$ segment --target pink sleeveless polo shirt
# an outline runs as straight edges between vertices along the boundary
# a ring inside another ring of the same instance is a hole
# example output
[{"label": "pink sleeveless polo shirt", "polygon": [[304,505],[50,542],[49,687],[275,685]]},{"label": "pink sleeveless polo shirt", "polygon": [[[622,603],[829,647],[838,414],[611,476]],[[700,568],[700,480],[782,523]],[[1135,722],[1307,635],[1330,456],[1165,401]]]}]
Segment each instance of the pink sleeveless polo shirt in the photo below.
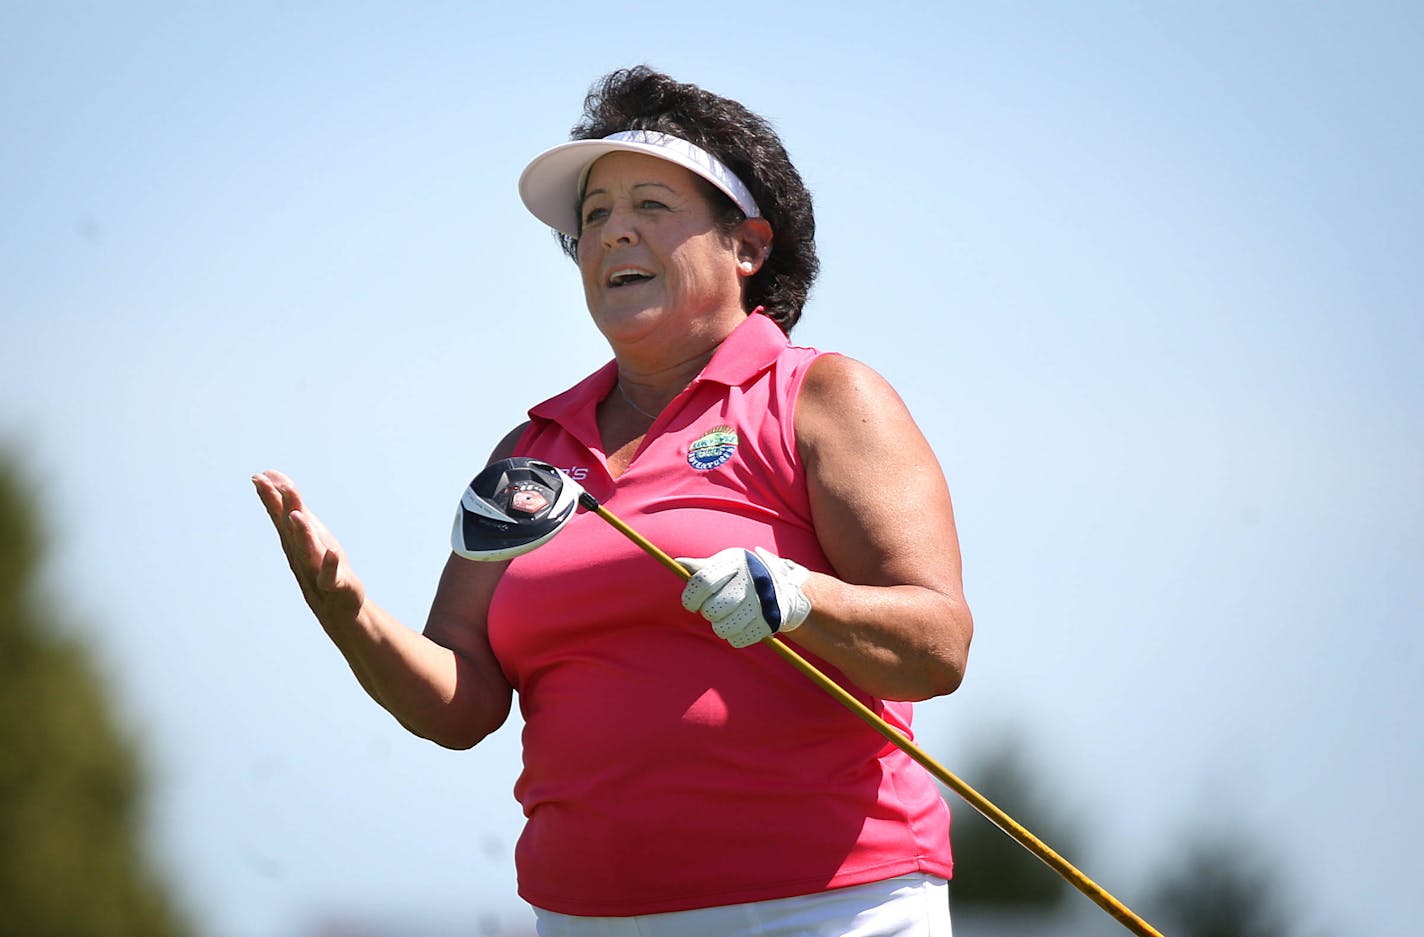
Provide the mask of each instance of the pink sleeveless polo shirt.
[{"label": "pink sleeveless polo shirt", "polygon": [[[950,878],[949,812],[930,775],[764,646],[735,650],[680,605],[681,581],[594,514],[581,511],[549,545],[511,561],[495,592],[489,614],[489,641],[518,695],[523,720],[523,770],[514,790],[528,820],[515,852],[520,895],[534,906],[574,916],[630,916],[796,896],[921,871]],[[566,392],[535,407],[516,452],[563,467],[614,513],[673,556],[706,556],[726,547],[763,547],[818,571],[831,571],[812,528],[804,471],[797,454],[793,417],[797,392],[818,351],[792,346],[772,320],[754,313],[725,341],[697,379],[658,416],[628,470],[615,481],[606,470],[594,408],[613,389],[617,366],[611,363]],[[907,735],[912,706],[867,697],[819,659],[811,660]]]}]

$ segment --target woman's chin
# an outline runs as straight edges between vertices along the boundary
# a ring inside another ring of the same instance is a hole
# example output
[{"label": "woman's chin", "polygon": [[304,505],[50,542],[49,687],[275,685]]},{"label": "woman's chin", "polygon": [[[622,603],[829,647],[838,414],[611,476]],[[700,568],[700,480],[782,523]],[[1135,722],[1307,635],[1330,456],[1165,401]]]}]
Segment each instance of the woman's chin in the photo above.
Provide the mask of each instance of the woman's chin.
[{"label": "woman's chin", "polygon": [[592,312],[593,321],[602,334],[611,342],[623,342],[636,341],[659,327],[667,318],[666,312],[661,306],[628,304],[602,308]]}]

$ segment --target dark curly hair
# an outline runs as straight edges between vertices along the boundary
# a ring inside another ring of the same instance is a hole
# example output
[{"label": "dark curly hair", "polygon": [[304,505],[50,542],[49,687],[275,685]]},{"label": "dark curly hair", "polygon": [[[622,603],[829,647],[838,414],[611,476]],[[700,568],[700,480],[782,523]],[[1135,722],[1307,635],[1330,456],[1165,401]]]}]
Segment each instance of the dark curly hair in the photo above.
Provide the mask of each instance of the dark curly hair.
[{"label": "dark curly hair", "polygon": [[[815,245],[815,224],[811,196],[770,123],[735,101],[710,93],[693,84],[681,83],[644,65],[611,72],[593,85],[585,99],[583,116],[570,132],[571,140],[598,139],[626,129],[666,133],[686,140],[717,156],[744,182],[773,231],[773,249],[760,270],[745,284],[744,301],[749,308],[760,307],[787,335],[799,319],[819,267]],[[719,222],[727,231],[746,218],[730,199],[709,184],[705,188],[718,212]],[[578,238],[560,235],[565,252],[576,261]]]}]

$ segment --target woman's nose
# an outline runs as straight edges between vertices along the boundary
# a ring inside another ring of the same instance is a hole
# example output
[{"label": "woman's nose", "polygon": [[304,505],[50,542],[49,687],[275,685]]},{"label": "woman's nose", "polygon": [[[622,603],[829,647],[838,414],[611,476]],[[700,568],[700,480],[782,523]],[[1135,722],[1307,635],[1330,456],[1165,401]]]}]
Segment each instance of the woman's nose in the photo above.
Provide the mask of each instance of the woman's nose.
[{"label": "woman's nose", "polygon": [[638,239],[637,230],[634,213],[622,207],[614,206],[610,211],[601,228],[601,235],[605,246],[627,245],[636,243]]}]

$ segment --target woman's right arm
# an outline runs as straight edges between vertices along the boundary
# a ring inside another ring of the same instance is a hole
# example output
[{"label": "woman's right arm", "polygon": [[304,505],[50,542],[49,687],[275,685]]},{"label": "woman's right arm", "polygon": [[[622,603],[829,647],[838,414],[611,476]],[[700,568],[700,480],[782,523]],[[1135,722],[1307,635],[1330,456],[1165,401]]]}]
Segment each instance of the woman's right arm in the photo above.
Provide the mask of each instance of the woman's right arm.
[{"label": "woman's right arm", "polygon": [[[489,603],[506,563],[477,563],[451,555],[442,574],[424,633],[418,635],[368,598],[340,545],[316,516],[307,510],[294,483],[280,472],[263,472],[252,479],[280,538],[290,566],[312,611],[369,695],[411,732],[448,748],[467,749],[501,726],[509,714],[513,691],[490,647],[486,630]],[[490,461],[507,456],[523,427],[502,440]]]}]

